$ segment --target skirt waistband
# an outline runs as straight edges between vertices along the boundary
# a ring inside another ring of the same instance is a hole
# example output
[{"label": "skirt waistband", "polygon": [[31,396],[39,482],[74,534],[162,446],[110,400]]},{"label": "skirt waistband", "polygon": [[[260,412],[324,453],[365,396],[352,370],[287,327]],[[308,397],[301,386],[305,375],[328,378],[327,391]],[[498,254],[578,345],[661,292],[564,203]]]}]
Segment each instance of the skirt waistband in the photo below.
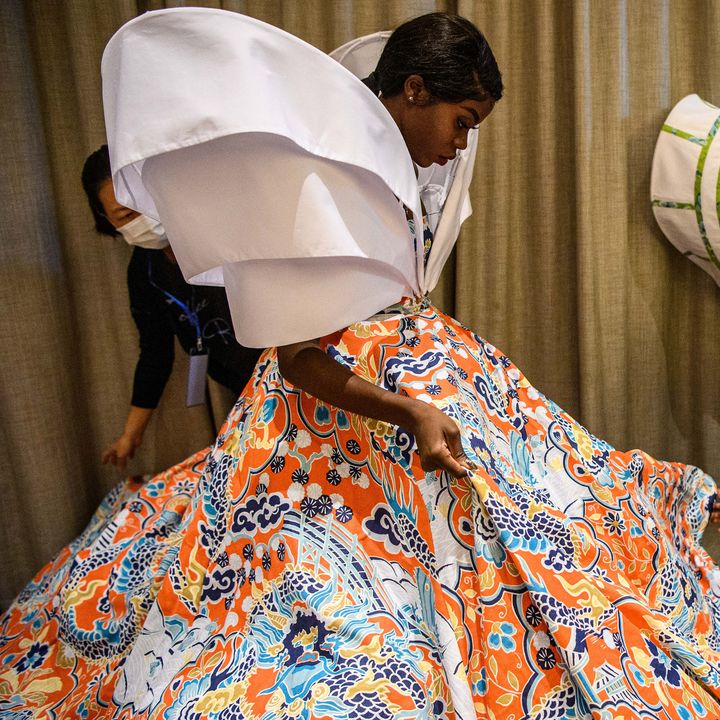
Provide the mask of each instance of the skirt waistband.
[{"label": "skirt waistband", "polygon": [[431,303],[427,294],[422,296],[418,296],[411,298],[404,298],[399,302],[387,307],[370,317],[369,321],[387,320],[391,317],[399,315],[412,315],[423,311],[430,307]]}]

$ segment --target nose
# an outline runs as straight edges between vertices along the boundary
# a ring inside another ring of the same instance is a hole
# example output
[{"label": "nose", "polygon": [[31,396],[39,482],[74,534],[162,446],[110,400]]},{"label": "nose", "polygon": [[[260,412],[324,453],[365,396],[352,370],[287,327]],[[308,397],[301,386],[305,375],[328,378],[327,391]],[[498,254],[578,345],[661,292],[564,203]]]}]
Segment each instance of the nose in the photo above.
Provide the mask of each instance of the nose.
[{"label": "nose", "polygon": [[454,144],[456,148],[460,150],[464,150],[467,146],[468,142],[468,134],[466,130],[463,130],[460,134],[456,135]]}]

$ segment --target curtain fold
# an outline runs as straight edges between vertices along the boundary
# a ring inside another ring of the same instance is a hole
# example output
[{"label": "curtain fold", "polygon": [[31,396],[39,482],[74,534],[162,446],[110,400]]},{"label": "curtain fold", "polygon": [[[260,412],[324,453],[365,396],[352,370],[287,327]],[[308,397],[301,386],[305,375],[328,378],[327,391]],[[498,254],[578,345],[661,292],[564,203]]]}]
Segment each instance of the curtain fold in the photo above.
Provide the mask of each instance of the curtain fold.
[{"label": "curtain fold", "polygon": [[[143,11],[182,5],[204,5],[245,13],[276,25],[327,51],[356,36],[393,26],[413,16],[436,10],[458,11],[476,23],[488,37],[503,72],[507,92],[483,127],[471,199],[474,209],[434,297],[440,305],[508,353],[536,386],[594,432],[621,448],[640,447],[659,457],[687,461],[720,475],[720,291],[706,275],[668,244],[654,223],[649,202],[650,163],[657,133],[672,105],[689,92],[720,104],[720,47],[710,29],[720,27],[720,4],[709,0],[576,0],[391,0],[308,0],[298,3],[275,0],[231,0],[203,3],[77,0],[54,4],[38,0],[0,2],[0,27],[5,71],[0,82],[3,202],[0,218],[0,286],[3,298],[0,403],[1,516],[0,603],[6,606],[25,581],[59,548],[79,532],[101,497],[122,475],[99,464],[99,452],[121,431],[129,401],[138,341],[128,308],[125,272],[130,250],[123,242],[96,236],[79,180],[84,158],[105,141],[99,67],[103,48],[117,27]],[[214,386],[211,408],[184,408],[185,358],[178,348],[175,371],[141,449],[128,472],[157,472],[209,443],[231,398]]]}]

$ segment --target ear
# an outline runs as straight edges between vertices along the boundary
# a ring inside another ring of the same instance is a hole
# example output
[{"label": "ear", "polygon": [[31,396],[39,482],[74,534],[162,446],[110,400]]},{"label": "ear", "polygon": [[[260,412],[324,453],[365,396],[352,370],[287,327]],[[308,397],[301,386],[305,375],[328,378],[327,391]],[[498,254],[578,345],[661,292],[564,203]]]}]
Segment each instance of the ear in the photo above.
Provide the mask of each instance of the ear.
[{"label": "ear", "polygon": [[407,77],[404,83],[403,90],[406,101],[413,105],[421,106],[426,105],[431,101],[431,97],[426,87],[422,75],[414,74]]}]

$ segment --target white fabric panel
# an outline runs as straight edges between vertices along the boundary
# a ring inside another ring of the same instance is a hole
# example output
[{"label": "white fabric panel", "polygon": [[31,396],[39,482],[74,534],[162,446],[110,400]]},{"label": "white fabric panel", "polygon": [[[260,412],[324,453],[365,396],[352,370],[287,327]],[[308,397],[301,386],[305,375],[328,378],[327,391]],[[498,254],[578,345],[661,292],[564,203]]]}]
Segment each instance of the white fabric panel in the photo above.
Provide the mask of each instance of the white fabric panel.
[{"label": "white fabric panel", "polygon": [[[413,165],[399,130],[384,106],[356,77],[314,47],[277,28],[237,13],[197,8],[178,8],[145,14],[123,26],[110,41],[103,57],[103,93],[114,183],[119,201],[162,221],[185,276],[191,282],[226,284],[237,338],[248,346],[266,346],[313,338],[341,328],[407,296],[421,292],[413,241],[400,202],[412,209],[419,229],[420,205]],[[305,263],[291,266],[298,258],[316,259],[309,274]],[[340,258],[353,258],[339,274]]]},{"label": "white fabric panel", "polygon": [[[311,155],[287,139],[258,133],[236,134],[146,160],[142,180],[155,201],[179,262],[188,281],[225,284],[238,340],[247,347],[289,343],[324,335],[372,314],[406,296],[412,296],[415,275],[414,254],[403,209],[383,182],[372,173]],[[280,183],[283,189],[280,202],[276,190]]]},{"label": "white fabric panel", "polygon": [[[470,207],[467,195],[477,138],[472,131],[469,146],[453,163],[420,170],[419,180],[398,127],[380,101],[351,72],[314,47],[277,28],[237,13],[201,8],[177,8],[144,14],[123,26],[108,43],[102,63],[105,116],[117,200],[163,222],[186,280],[195,283],[226,285],[237,338],[247,346],[270,346],[318,337],[365,318],[406,296],[423,294],[433,288]],[[389,33],[377,33],[350,43],[333,54],[362,77],[372,72]],[[421,251],[420,191],[432,219],[439,217],[426,277]],[[415,219],[416,238],[410,234],[402,205],[409,207]]]}]

